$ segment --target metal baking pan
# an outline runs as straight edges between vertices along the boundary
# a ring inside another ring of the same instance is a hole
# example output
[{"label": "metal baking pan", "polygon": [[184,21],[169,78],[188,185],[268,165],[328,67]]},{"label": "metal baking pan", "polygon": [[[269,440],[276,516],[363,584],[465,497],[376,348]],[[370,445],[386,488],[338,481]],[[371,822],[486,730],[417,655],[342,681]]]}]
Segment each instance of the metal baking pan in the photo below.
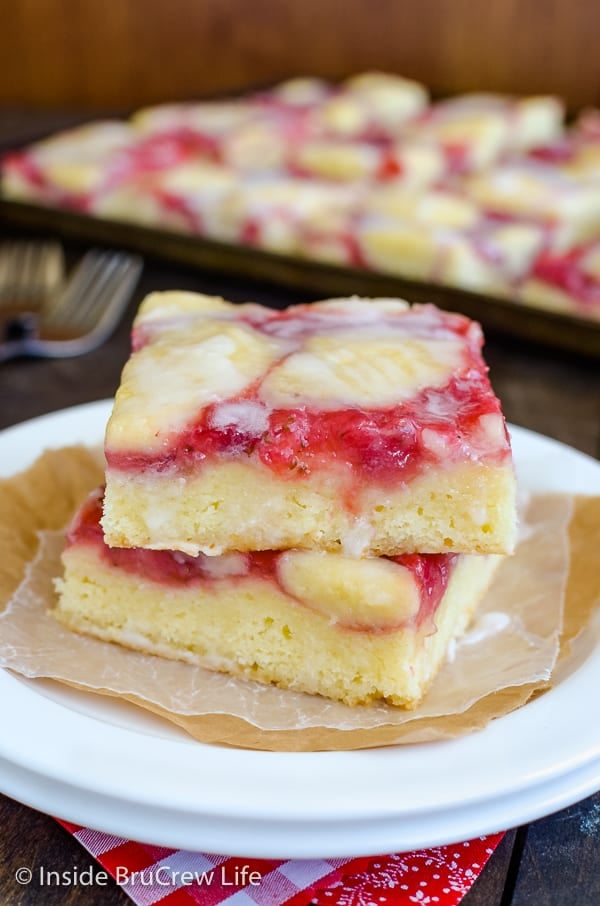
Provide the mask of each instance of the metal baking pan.
[{"label": "metal baking pan", "polygon": [[489,329],[589,357],[600,358],[600,323],[575,316],[543,310],[461,289],[407,279],[366,270],[335,266],[185,234],[103,219],[50,207],[0,199],[0,221],[23,229],[54,234],[64,238],[131,249],[147,255],[237,277],[248,278],[317,294],[321,297],[356,295],[398,297],[417,303],[432,303],[446,310],[460,311]]}]

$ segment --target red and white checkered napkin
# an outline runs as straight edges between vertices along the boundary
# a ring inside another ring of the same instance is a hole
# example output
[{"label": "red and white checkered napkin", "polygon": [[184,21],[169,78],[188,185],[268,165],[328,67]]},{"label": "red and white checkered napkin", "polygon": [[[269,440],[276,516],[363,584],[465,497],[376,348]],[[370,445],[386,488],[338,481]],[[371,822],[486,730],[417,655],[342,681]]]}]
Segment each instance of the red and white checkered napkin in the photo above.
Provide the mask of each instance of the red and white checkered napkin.
[{"label": "red and white checkered napkin", "polygon": [[472,886],[503,835],[497,834],[461,843],[403,854],[347,859],[281,861],[238,858],[173,850],[134,842],[60,821],[98,861],[138,906],[159,903],[163,906],[221,906],[307,906],[310,902],[322,906],[434,906],[456,906]]}]

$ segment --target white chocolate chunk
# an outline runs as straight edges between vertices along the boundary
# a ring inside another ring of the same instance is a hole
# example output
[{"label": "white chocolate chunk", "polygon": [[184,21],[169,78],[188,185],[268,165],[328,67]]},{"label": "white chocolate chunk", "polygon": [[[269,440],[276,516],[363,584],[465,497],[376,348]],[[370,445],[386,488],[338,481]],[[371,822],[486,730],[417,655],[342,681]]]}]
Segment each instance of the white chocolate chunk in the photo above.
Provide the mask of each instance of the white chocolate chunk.
[{"label": "white chocolate chunk", "polygon": [[111,188],[103,187],[101,191],[94,194],[89,200],[89,210],[98,216],[121,221],[132,221],[147,225],[160,225],[164,227],[168,225],[174,229],[184,228],[185,224],[180,213],[172,210],[166,213],[157,197],[144,191],[138,183],[131,183],[119,184]]},{"label": "white chocolate chunk", "polygon": [[547,213],[548,205],[557,199],[551,190],[551,186],[537,178],[534,172],[507,167],[493,172],[480,175],[469,180],[469,192],[476,201],[489,208],[504,211]]},{"label": "white chocolate chunk", "polygon": [[317,78],[303,77],[291,79],[279,84],[273,91],[273,94],[285,103],[293,106],[297,105],[302,106],[316,103],[323,99],[327,94],[329,90],[327,83],[323,80]]},{"label": "white chocolate chunk", "polygon": [[423,195],[417,212],[418,219],[426,223],[441,226],[457,228],[468,228],[474,225],[479,215],[479,211],[473,204],[466,200],[450,194],[441,192],[433,192]]},{"label": "white chocolate chunk", "polygon": [[443,432],[439,432],[429,428],[425,428],[422,432],[421,438],[423,446],[436,457],[443,461],[448,454],[449,445],[447,433]]},{"label": "white chocolate chunk", "polygon": [[322,128],[340,135],[351,135],[364,129],[368,121],[367,111],[365,107],[360,101],[349,96],[339,95],[322,104],[321,108],[315,116],[315,122],[318,128]]},{"label": "white chocolate chunk", "polygon": [[349,557],[360,558],[370,549],[373,535],[373,530],[371,525],[366,519],[358,518],[350,530],[341,537],[342,552]]},{"label": "white chocolate chunk", "polygon": [[211,103],[194,103],[165,104],[140,110],[134,116],[132,121],[135,128],[143,134],[153,134],[173,130],[182,126],[215,135],[221,134],[241,125],[255,115],[246,105],[236,102]]},{"label": "white chocolate chunk", "polygon": [[506,431],[503,417],[498,413],[488,413],[479,417],[478,422],[480,430],[488,447],[492,448],[496,447],[500,449],[504,448],[506,444]]},{"label": "white chocolate chunk", "polygon": [[494,161],[502,148],[508,131],[505,120],[494,111],[472,111],[456,115],[447,115],[453,111],[444,111],[444,115],[435,118],[421,126],[417,125],[416,131],[437,139],[448,146],[464,147],[467,152],[470,166],[478,168],[485,167]]},{"label": "white chocolate chunk", "polygon": [[68,192],[79,193],[91,192],[98,186],[105,174],[110,161],[120,151],[128,147],[133,142],[133,133],[128,125],[118,122],[105,121],[67,131],[51,138],[40,142],[33,146],[30,152],[38,167],[42,169],[48,181],[54,186]]},{"label": "white chocolate chunk", "polygon": [[372,267],[391,273],[419,279],[432,278],[440,250],[440,244],[431,229],[417,224],[407,224],[392,220],[383,220],[365,224],[359,231],[359,240],[361,251],[365,259]]},{"label": "white chocolate chunk", "polygon": [[442,176],[445,170],[445,160],[441,149],[438,145],[413,142],[409,144],[400,144],[395,151],[401,163],[402,167],[401,182],[413,188],[417,188],[430,185]]},{"label": "white chocolate chunk", "polygon": [[76,193],[83,193],[92,191],[101,180],[103,173],[102,162],[75,163],[66,161],[49,163],[46,169],[46,175],[49,181],[55,186],[66,191]]},{"label": "white chocolate chunk", "polygon": [[493,291],[500,288],[498,284],[500,276],[496,268],[485,257],[478,253],[477,248],[465,237],[455,233],[446,235],[444,243],[443,254],[437,270],[438,279],[442,282],[453,285],[480,291]]},{"label": "white chocolate chunk", "polygon": [[191,314],[199,318],[204,316],[210,318],[216,315],[220,318],[227,317],[234,318],[236,308],[221,297],[204,295],[196,293],[180,291],[172,291],[170,292],[155,292],[148,295],[142,303],[134,322],[134,328],[142,325],[167,318],[171,319],[180,315]]},{"label": "white chocolate chunk", "polygon": [[409,220],[441,227],[469,228],[475,223],[479,215],[478,209],[469,201],[446,192],[437,191],[416,193],[409,191],[391,191],[387,188],[372,191],[365,207],[368,212],[402,220]]},{"label": "white chocolate chunk", "polygon": [[128,125],[119,121],[102,121],[69,130],[33,145],[32,150],[37,163],[43,166],[53,164],[98,162],[105,159],[112,153],[131,144],[134,138],[134,133]]},{"label": "white chocolate chunk", "polygon": [[220,429],[231,427],[246,435],[258,437],[267,430],[269,423],[269,410],[259,403],[251,400],[241,400],[233,402],[225,402],[217,405],[210,419],[210,424],[212,428]]},{"label": "white chocolate chunk", "polygon": [[328,616],[333,621],[356,627],[397,625],[409,619],[417,613],[419,606],[419,593],[411,572],[404,567],[383,558],[359,560],[340,555],[333,557],[310,551],[290,551],[281,556],[278,563],[279,578],[285,590],[311,608]]},{"label": "white chocolate chunk", "polygon": [[549,143],[560,138],[561,134],[564,115],[564,109],[560,100],[554,97],[541,96],[520,99],[516,104],[517,116],[517,128],[513,130],[511,137],[511,145],[518,149],[525,149]]},{"label": "white chocolate chunk", "polygon": [[313,311],[318,312],[339,312],[348,326],[376,321],[386,314],[397,315],[407,313],[410,307],[406,301],[393,298],[364,298],[356,296],[345,298],[338,298],[321,301]]},{"label": "white chocolate chunk", "polygon": [[225,159],[228,165],[237,170],[252,172],[266,171],[278,168],[284,163],[287,149],[284,138],[271,123],[258,121],[249,123],[239,128],[226,140],[224,149]]},{"label": "white chocolate chunk", "polygon": [[237,178],[225,167],[204,163],[186,163],[171,168],[161,175],[161,187],[171,192],[190,194],[194,195],[199,193],[215,195],[233,188],[237,185]]},{"label": "white chocolate chunk", "polygon": [[202,569],[204,574],[215,580],[224,579],[231,576],[238,576],[247,575],[249,570],[248,555],[237,552],[223,554],[219,557],[204,557],[202,564]]},{"label": "white chocolate chunk", "polygon": [[491,241],[492,248],[498,252],[502,265],[507,275],[512,278],[521,278],[530,267],[536,254],[541,250],[545,238],[543,229],[535,225],[517,223],[499,226],[494,232]]},{"label": "white chocolate chunk", "polygon": [[379,154],[376,148],[366,145],[320,141],[310,141],[302,144],[295,155],[295,163],[309,172],[323,178],[338,180],[355,180],[367,177],[375,170],[379,161]]},{"label": "white chocolate chunk", "polygon": [[359,97],[368,107],[370,114],[378,123],[394,131],[402,121],[417,114],[426,106],[428,98],[426,89],[418,82],[387,73],[375,72],[367,72],[346,80],[342,89]]}]

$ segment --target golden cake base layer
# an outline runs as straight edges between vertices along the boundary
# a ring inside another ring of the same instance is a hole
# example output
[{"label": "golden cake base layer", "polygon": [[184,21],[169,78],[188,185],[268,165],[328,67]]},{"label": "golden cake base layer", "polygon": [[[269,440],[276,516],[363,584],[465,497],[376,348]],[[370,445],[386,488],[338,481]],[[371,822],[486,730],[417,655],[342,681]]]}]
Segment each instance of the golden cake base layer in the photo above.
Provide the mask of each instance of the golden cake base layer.
[{"label": "golden cake base layer", "polygon": [[[226,462],[204,466],[200,472],[187,477],[175,474],[131,474],[108,469],[103,525],[107,545],[114,547],[137,547],[219,555],[226,551],[279,550],[297,548],[346,553],[350,556],[391,556],[406,552],[507,554],[513,552],[515,539],[515,481],[511,463],[496,465],[469,463],[430,471],[393,490],[372,485],[348,494],[334,473],[313,474],[302,479],[280,478],[268,468],[253,464]],[[352,505],[353,512],[339,503],[347,498]]]},{"label": "golden cake base layer", "polygon": [[464,631],[501,558],[465,556],[456,563],[445,594],[435,614],[435,632],[428,621],[416,630],[411,624],[376,632],[346,628],[326,615],[295,602],[270,581],[254,577],[225,578],[216,582],[177,586],[161,584],[108,565],[94,545],[77,544],[64,553],[65,577],[57,582],[61,597],[53,615],[70,629],[137,650],[290,689],[320,695],[353,705],[379,699],[412,709],[422,698],[445,658],[450,641]]}]

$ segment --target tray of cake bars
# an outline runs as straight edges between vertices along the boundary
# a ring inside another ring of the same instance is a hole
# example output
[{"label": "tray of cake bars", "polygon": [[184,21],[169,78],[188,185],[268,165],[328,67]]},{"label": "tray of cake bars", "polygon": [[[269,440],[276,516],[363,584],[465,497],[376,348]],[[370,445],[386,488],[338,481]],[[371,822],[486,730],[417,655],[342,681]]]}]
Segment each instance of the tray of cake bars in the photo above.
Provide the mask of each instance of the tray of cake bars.
[{"label": "tray of cake bars", "polygon": [[165,104],[141,110],[128,119],[88,123],[3,156],[0,213],[9,222],[91,241],[117,244],[207,269],[269,281],[325,295],[401,296],[413,302],[430,302],[479,320],[487,327],[594,356],[600,355],[600,112],[584,111],[566,126],[564,107],[558,98],[471,94],[433,102],[423,85],[394,75],[366,72],[335,85],[311,78],[296,79],[234,99]]}]

